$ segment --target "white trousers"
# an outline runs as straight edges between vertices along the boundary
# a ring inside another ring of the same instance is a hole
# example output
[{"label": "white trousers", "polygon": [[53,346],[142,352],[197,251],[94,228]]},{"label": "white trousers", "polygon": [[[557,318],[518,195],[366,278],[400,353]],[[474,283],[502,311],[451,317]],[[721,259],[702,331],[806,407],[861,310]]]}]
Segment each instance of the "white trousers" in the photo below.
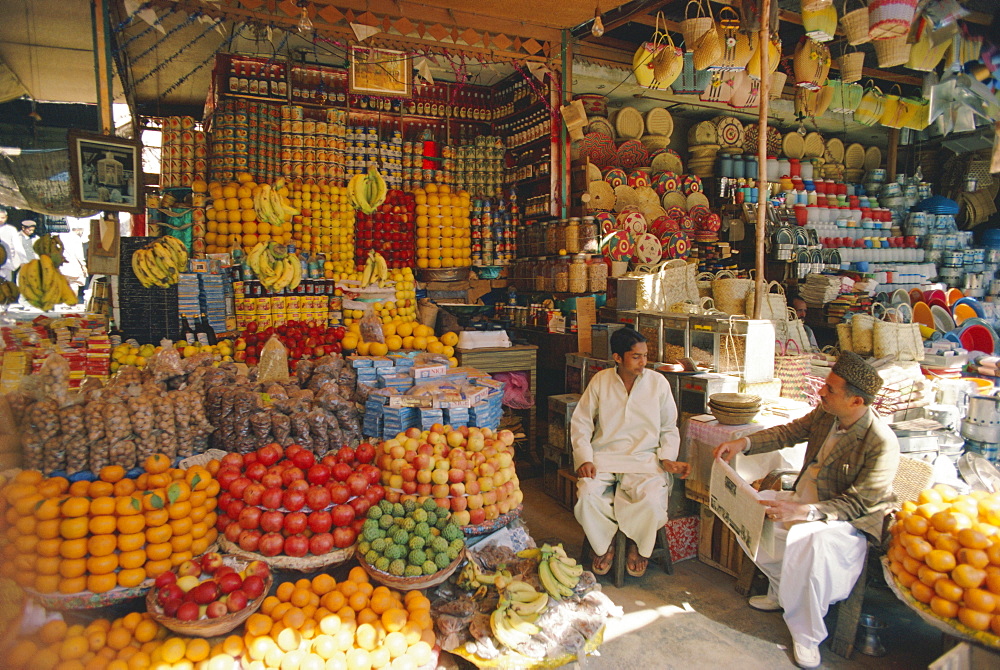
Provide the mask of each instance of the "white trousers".
[{"label": "white trousers", "polygon": [[639,555],[649,558],[654,548],[657,530],[667,523],[667,505],[672,477],[666,472],[655,473],[627,473],[623,474],[599,473],[593,478],[579,478],[578,483],[578,499],[574,509],[576,518],[582,527],[594,551],[600,556],[607,552],[618,529],[637,544]]},{"label": "white trousers", "polygon": [[828,632],[823,619],[830,605],[848,597],[862,570],[867,552],[867,544],[864,534],[845,521],[816,521],[795,523],[788,527],[783,524],[775,524],[774,532],[775,542],[773,556],[760,548],[756,563],[769,579],[771,592],[776,595],[784,611],[784,619],[794,641],[806,645],[818,645],[827,637]]}]

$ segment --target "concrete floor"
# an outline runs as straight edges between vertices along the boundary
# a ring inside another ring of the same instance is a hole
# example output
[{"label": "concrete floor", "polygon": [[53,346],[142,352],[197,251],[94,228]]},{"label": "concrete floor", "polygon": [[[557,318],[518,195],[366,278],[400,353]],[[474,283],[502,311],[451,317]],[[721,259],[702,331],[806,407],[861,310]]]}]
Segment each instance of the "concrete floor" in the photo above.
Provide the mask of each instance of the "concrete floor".
[{"label": "concrete floor", "polygon": [[[608,577],[601,578],[604,592],[626,611],[623,619],[609,622],[599,656],[587,658],[586,669],[680,668],[684,670],[717,669],[737,661],[741,670],[792,668],[791,640],[780,613],[761,613],[748,608],[745,599],[734,591],[735,578],[695,559],[678,562],[671,577],[652,564],[643,579],[627,577],[625,587],[617,589]],[[880,637],[889,654],[879,659],[855,653],[850,660],[841,659],[825,645],[821,647],[824,668],[924,668],[943,653],[941,633],[923,622],[888,590],[869,587],[864,609],[889,625]],[[523,519],[536,543],[561,541],[572,555],[581,550],[583,534],[573,515],[545,493],[540,477],[521,481],[525,497]],[[832,627],[832,617],[828,617],[828,627]]]}]

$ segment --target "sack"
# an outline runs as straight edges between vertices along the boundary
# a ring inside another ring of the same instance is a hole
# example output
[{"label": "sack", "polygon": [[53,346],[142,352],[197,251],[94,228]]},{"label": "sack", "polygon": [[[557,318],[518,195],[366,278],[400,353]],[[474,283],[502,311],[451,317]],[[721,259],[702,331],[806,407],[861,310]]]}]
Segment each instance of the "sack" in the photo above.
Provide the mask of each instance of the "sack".
[{"label": "sack", "polygon": [[746,315],[746,300],[748,292],[753,291],[754,279],[736,278],[732,272],[724,270],[718,273],[712,283],[713,298],[717,309],[731,315]]},{"label": "sack", "polygon": [[667,90],[679,76],[683,65],[683,51],[675,46],[665,26],[660,27],[663,20],[662,12],[658,12],[656,18],[656,26],[652,40],[641,44],[633,56],[632,68],[638,83],[642,87],[657,90]]},{"label": "sack", "polygon": [[855,313],[850,321],[851,327],[851,337],[852,351],[862,356],[868,356],[872,355],[873,349],[873,334],[875,318],[869,314],[859,313]]},{"label": "sack", "polygon": [[695,266],[678,259],[659,264],[654,272],[639,275],[637,302],[637,308],[642,311],[666,312],[674,304],[690,300],[696,303],[699,299],[697,284],[695,278]]},{"label": "sack", "polygon": [[917,0],[869,0],[868,8],[869,22],[869,35],[872,40],[880,40],[907,35],[914,18],[917,4]]},{"label": "sack", "polygon": [[800,40],[796,48],[793,61],[793,68],[797,86],[818,90],[827,80],[831,63],[831,55],[828,47],[803,36]]},{"label": "sack", "polygon": [[711,78],[700,96],[700,100],[706,102],[729,103],[733,96],[734,90],[734,72],[715,70],[710,70],[711,74]]},{"label": "sack", "polygon": [[806,402],[808,398],[808,389],[807,378],[811,371],[811,355],[802,351],[795,342],[788,340],[784,343],[776,340],[775,360],[774,364],[775,372],[775,377],[781,380],[781,397]]},{"label": "sack", "polygon": [[723,57],[723,42],[717,25],[714,23],[695,41],[693,49],[693,63],[695,70],[699,71],[704,70],[715,65]]},{"label": "sack", "polygon": [[884,109],[885,101],[885,96],[877,86],[869,79],[870,86],[863,95],[859,104],[854,113],[853,119],[857,122],[866,126],[872,126],[880,120]]},{"label": "sack", "polygon": [[[759,318],[777,322],[782,322],[787,320],[788,316],[785,292],[781,284],[776,281],[772,281],[765,286],[764,297],[764,301],[761,307],[761,313]],[[746,299],[746,314],[752,318],[754,313],[755,305],[755,291],[751,290]],[[770,292],[775,288],[778,289],[777,293]]]},{"label": "sack", "polygon": [[[781,58],[781,43],[780,36],[775,33],[771,33],[768,48],[768,75],[776,71]],[[750,76],[758,79],[762,79],[759,39],[754,40],[752,55],[746,66],[746,71]]]},{"label": "sack", "polygon": [[896,321],[874,320],[874,341],[873,345],[874,355],[878,358],[893,356],[900,361],[922,361],[924,357],[923,339],[919,329],[919,324],[899,322],[900,318],[894,309],[885,310],[884,318],[896,319]]},{"label": "sack", "polygon": [[[687,45],[686,51],[693,51],[694,45],[701,36],[714,25],[714,19],[711,12],[711,3],[706,0],[689,0],[685,9],[685,17],[680,23],[681,30],[684,40],[684,44]],[[695,16],[690,16],[690,9],[692,5],[696,6]]]},{"label": "sack", "polygon": [[729,101],[730,106],[741,109],[758,107],[760,100],[760,80],[752,77],[748,74],[746,70],[741,70],[733,74],[733,92]]},{"label": "sack", "polygon": [[842,351],[853,351],[852,326],[849,322],[842,322],[837,324],[836,329],[838,337],[838,348]]},{"label": "sack", "polygon": [[741,32],[739,15],[732,7],[724,6],[720,11],[718,26],[718,31],[721,36],[722,55],[711,67],[715,69],[728,70],[741,70],[745,68],[752,54],[752,41],[757,37]]}]

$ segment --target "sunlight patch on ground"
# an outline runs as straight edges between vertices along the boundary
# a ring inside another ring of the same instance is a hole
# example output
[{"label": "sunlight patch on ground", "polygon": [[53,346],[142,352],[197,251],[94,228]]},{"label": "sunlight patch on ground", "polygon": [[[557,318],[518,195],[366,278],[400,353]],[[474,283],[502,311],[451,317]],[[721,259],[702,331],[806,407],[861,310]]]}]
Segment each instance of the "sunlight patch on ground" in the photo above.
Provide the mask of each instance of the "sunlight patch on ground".
[{"label": "sunlight patch on ground", "polygon": [[619,619],[609,622],[604,638],[606,642],[648,626],[659,619],[666,619],[677,614],[695,613],[695,611],[687,602],[681,606],[667,605],[655,608],[647,608],[628,613]]}]

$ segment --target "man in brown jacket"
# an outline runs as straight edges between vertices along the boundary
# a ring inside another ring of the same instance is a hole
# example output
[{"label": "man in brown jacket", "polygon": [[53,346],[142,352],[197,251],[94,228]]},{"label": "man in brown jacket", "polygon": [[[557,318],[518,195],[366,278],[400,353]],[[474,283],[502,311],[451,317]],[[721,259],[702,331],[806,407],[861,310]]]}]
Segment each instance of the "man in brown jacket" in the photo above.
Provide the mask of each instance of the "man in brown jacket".
[{"label": "man in brown jacket", "polygon": [[795,663],[808,669],[820,665],[819,645],[828,635],[823,619],[830,604],[846,599],[860,574],[867,552],[867,538],[880,543],[885,519],[895,499],[891,486],[899,463],[899,444],[892,430],[875,415],[870,406],[882,385],[878,372],[857,355],[849,352],[842,354],[820,391],[821,406],[798,420],[719,445],[713,454],[728,461],[738,452],[750,455],[773,451],[807,441],[804,465],[795,483],[794,492],[764,501],[767,517],[775,522],[773,555],[759,550],[756,563],[771,581],[767,595],[750,598],[749,606],[762,611],[784,610],[784,618],[792,636]]}]

